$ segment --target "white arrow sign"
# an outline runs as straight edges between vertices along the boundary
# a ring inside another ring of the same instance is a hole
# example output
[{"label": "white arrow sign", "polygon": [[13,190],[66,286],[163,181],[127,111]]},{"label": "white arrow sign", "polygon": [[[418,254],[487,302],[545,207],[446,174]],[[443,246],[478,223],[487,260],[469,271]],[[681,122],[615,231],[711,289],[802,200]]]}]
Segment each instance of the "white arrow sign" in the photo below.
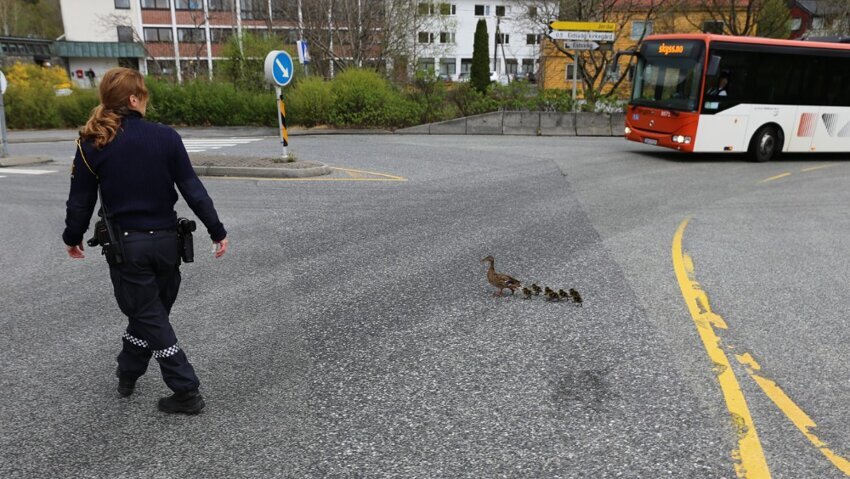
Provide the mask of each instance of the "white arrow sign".
[{"label": "white arrow sign", "polygon": [[567,41],[565,44],[565,48],[573,50],[594,50],[598,49],[600,45],[598,43],[591,41]]},{"label": "white arrow sign", "polygon": [[288,69],[284,67],[284,66],[280,61],[279,59],[275,59],[275,62],[280,69],[283,74],[284,77],[290,77]]},{"label": "white arrow sign", "polygon": [[615,32],[583,31],[553,31],[549,33],[549,37],[555,40],[566,40],[589,41],[615,41]]}]

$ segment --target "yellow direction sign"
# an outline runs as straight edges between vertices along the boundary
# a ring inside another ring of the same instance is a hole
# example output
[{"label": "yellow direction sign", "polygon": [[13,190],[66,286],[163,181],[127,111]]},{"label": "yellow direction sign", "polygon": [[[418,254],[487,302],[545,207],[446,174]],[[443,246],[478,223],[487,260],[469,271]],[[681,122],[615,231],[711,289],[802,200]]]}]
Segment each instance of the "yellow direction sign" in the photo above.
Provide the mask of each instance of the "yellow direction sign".
[{"label": "yellow direction sign", "polygon": [[554,21],[549,24],[550,28],[554,30],[569,31],[590,31],[611,32],[615,32],[617,25],[614,23],[592,22],[562,21]]}]

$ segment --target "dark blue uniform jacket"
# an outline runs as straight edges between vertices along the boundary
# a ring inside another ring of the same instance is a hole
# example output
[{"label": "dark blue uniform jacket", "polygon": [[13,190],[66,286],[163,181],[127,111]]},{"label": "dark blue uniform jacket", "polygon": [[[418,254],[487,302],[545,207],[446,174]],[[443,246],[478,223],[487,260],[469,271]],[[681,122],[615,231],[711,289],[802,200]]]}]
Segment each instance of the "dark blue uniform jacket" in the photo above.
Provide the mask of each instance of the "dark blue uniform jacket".
[{"label": "dark blue uniform jacket", "polygon": [[178,198],[175,185],[192,210],[203,223],[213,241],[225,239],[227,233],[217,214],[212,201],[203,185],[192,168],[189,158],[179,134],[170,127],[146,121],[136,112],[131,112],[122,119],[121,128],[113,141],[98,151],[90,141],[81,143],[86,162],[77,149],[73,164],[70,193],[67,203],[66,227],[63,233],[63,241],[68,245],[79,245],[89,225],[97,200],[97,188],[100,181],[104,203],[115,221],[123,230],[146,230],[176,228],[176,216],[174,206]]}]

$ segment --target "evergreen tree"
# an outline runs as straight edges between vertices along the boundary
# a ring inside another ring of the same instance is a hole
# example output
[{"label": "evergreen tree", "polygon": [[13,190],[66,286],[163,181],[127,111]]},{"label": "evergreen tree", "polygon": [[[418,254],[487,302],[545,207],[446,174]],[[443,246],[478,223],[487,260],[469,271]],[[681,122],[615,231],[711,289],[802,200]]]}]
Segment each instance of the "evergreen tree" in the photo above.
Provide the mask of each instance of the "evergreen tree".
[{"label": "evergreen tree", "polygon": [[482,93],[486,91],[490,83],[489,58],[489,42],[488,38],[487,25],[485,19],[479,19],[475,32],[473,48],[473,55],[470,76],[471,85],[478,91]]}]

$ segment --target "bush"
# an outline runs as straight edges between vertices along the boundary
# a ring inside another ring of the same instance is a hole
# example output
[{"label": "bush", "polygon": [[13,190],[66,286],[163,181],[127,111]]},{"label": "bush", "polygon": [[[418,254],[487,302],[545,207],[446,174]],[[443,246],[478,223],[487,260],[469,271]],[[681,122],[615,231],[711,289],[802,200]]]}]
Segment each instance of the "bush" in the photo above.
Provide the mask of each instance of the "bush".
[{"label": "bush", "polygon": [[244,125],[273,126],[277,124],[276,102],[272,92],[238,90],[232,85],[228,83],[199,80],[188,82],[181,86],[175,85],[165,81],[148,78],[146,81],[151,97],[147,115],[149,119],[171,125],[218,126],[240,126]]},{"label": "bush", "polygon": [[58,67],[46,68],[32,64],[15,63],[5,72],[9,85],[4,99],[6,106],[6,115],[9,128],[57,128],[63,126],[63,122],[57,107],[55,88],[66,88],[70,86],[70,82],[63,68]]},{"label": "bush", "polygon": [[344,127],[391,127],[404,126],[411,123],[415,108],[410,101],[405,99],[383,78],[372,70],[348,69],[335,77],[331,86],[331,90],[333,105],[330,112],[329,119],[331,124]]},{"label": "bush", "polygon": [[537,110],[536,99],[536,91],[527,81],[514,81],[506,85],[494,85],[490,91],[490,95],[498,104],[500,109],[505,110]]},{"label": "bush", "polygon": [[498,110],[499,106],[496,100],[478,91],[469,83],[463,83],[458,85],[448,93],[448,97],[449,101],[454,104],[461,116],[469,116]]},{"label": "bush", "polygon": [[539,91],[535,99],[535,109],[541,111],[568,112],[572,111],[573,105],[572,95],[571,91],[567,90],[548,89]]},{"label": "bush", "polygon": [[288,123],[302,125],[308,127],[329,123],[330,113],[332,109],[331,83],[325,81],[319,77],[308,77],[298,82],[290,95],[286,96]]},{"label": "bush", "polygon": [[98,93],[94,90],[78,89],[74,89],[72,94],[68,96],[55,97],[55,102],[58,113],[61,120],[62,126],[69,127],[78,128],[84,125],[87,121],[92,111],[99,103],[99,98]]}]

